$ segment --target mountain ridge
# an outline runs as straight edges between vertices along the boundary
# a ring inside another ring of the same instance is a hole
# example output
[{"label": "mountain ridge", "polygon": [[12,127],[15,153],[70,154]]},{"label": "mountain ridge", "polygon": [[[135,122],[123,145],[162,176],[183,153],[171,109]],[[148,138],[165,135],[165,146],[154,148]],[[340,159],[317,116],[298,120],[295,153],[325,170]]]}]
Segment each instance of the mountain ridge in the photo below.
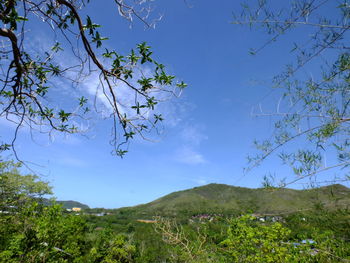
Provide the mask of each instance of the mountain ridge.
[{"label": "mountain ridge", "polygon": [[214,213],[225,213],[232,214],[250,211],[260,213],[287,213],[293,211],[307,210],[318,205],[324,206],[329,209],[344,208],[350,208],[350,189],[343,185],[337,184],[308,189],[299,190],[287,188],[258,188],[254,189],[250,188],[233,186],[229,185],[212,183],[207,185],[192,188],[171,193],[148,203],[138,205],[131,207],[127,207],[116,209],[122,214],[131,214],[147,216],[164,215],[175,216],[179,214]]},{"label": "mountain ridge", "polygon": [[54,203],[62,205],[63,208],[66,209],[73,209],[71,208],[75,207],[83,209],[87,209],[91,208],[87,205],[77,201],[71,200],[58,200],[46,199],[45,198],[42,200],[43,204],[48,205],[52,204],[54,201]]}]

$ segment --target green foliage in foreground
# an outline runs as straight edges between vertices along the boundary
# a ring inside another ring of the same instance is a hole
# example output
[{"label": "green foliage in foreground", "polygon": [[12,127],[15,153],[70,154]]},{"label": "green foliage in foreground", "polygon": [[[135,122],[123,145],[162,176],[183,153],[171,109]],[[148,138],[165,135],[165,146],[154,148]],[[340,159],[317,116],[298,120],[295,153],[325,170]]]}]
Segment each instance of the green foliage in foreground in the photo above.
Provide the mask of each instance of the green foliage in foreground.
[{"label": "green foliage in foreground", "polygon": [[106,231],[99,233],[94,233],[90,231],[86,222],[79,216],[65,214],[60,205],[54,205],[47,207],[40,206],[36,203],[32,203],[31,206],[14,215],[1,216],[0,227],[1,236],[0,239],[1,243],[0,262],[77,262],[132,262],[132,256],[135,251],[135,247],[128,243],[127,237]]},{"label": "green foliage in foreground", "polygon": [[39,207],[35,202],[15,215],[5,216],[1,218],[1,236],[2,252],[0,254],[0,262],[67,262],[68,258],[75,258],[74,262],[81,260],[87,246],[85,239],[85,233],[88,227],[80,217],[68,217],[63,215],[60,206],[56,205],[49,207]]},{"label": "green foliage in foreground", "polygon": [[[336,237],[334,232],[330,231],[315,231],[307,240],[298,240],[292,239],[292,230],[288,228],[279,222],[271,223],[265,223],[261,222],[251,215],[248,215],[230,219],[226,221],[227,225],[222,222],[201,222],[197,224],[193,223],[190,225],[179,225],[172,220],[164,219],[160,219],[156,225],[156,230],[162,234],[162,240],[170,245],[168,262],[218,262],[222,263],[239,262],[243,263],[268,262],[284,263],[289,262],[348,262],[350,259],[350,247],[349,242]],[[213,230],[218,227],[227,230],[218,235]]]},{"label": "green foliage in foreground", "polygon": [[289,262],[292,258],[292,246],[288,241],[290,230],[283,227],[279,222],[271,225],[253,224],[248,224],[256,218],[250,216],[245,216],[238,219],[232,220],[228,232],[228,237],[222,243],[226,248],[226,253],[231,256],[234,262]]},{"label": "green foliage in foreground", "polygon": [[6,263],[25,262],[25,263],[48,262],[107,262],[132,262],[132,255],[135,251],[135,247],[129,244],[127,237],[106,231],[99,233],[91,231],[88,224],[82,217],[65,213],[61,206],[56,204],[52,204],[48,206],[44,206],[42,200],[42,195],[51,193],[50,188],[47,183],[38,180],[38,177],[31,175],[22,176],[19,172],[19,165],[12,162],[0,162],[0,199],[1,203],[0,210],[0,263]]},{"label": "green foliage in foreground", "polygon": [[345,209],[332,211],[319,208],[317,212],[300,213],[287,216],[279,222],[261,221],[250,215],[229,218],[217,215],[202,219],[196,218],[181,219],[181,223],[173,218],[158,217],[149,224],[125,218],[119,220],[115,215],[101,216],[67,214],[60,205],[54,204],[45,207],[38,199],[43,193],[49,193],[50,187],[33,176],[21,176],[16,164],[9,162],[3,162],[0,167],[7,169],[1,170],[1,182],[0,186],[1,200],[0,227],[0,263],[51,263],[56,262],[117,263],[170,262],[197,263],[216,262],[220,263],[245,262],[350,262],[349,225],[349,211]]},{"label": "green foliage in foreground", "polygon": [[349,245],[342,241],[334,239],[334,234],[330,231],[322,233],[314,233],[313,238],[300,243],[291,240],[291,230],[277,222],[270,225],[259,223],[251,216],[244,216],[239,218],[232,220],[228,231],[228,237],[221,244],[225,246],[228,253],[234,262],[295,262],[340,262],[345,260],[345,257],[349,258],[350,249]]}]

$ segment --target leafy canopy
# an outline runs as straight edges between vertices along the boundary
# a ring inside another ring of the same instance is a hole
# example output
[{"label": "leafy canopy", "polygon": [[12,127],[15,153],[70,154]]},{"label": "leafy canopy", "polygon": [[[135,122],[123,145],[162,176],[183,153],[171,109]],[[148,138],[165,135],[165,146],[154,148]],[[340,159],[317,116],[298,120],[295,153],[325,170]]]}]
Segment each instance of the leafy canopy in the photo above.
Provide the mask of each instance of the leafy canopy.
[{"label": "leafy canopy", "polygon": [[[89,4],[89,0],[47,0],[41,1],[7,0],[0,3],[0,36],[4,44],[1,48],[0,99],[0,117],[16,124],[13,140],[0,142],[0,151],[11,149],[15,151],[15,143],[19,129],[23,126],[35,131],[51,135],[55,132],[64,133],[84,132],[89,125],[89,118],[94,117],[90,110],[94,109],[100,117],[110,118],[112,122],[111,143],[115,155],[123,156],[127,151],[129,141],[138,135],[146,140],[153,131],[158,132],[159,124],[163,119],[162,114],[156,106],[161,102],[179,94],[186,85],[183,81],[177,81],[174,76],[167,73],[164,66],[155,59],[150,46],[143,42],[131,49],[128,54],[121,54],[106,43],[109,38],[101,34],[101,26],[93,21],[89,15],[82,15],[85,6]],[[134,18],[141,20],[148,28],[152,26],[148,6],[151,1],[136,1],[116,0],[115,3],[120,15],[132,22]],[[48,38],[44,40],[52,45],[44,45],[36,48],[29,44],[33,41],[43,42],[34,35],[27,36],[28,32],[35,23]]]}]

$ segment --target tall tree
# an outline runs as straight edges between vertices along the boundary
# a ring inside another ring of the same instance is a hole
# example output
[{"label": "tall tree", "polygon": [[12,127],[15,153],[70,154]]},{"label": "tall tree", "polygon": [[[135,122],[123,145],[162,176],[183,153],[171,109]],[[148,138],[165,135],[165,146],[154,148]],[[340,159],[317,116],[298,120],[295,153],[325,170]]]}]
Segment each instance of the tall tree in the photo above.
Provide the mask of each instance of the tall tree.
[{"label": "tall tree", "polygon": [[[120,54],[114,49],[104,47],[107,38],[100,33],[100,25],[91,20],[89,15],[81,15],[90,0],[6,0],[0,2],[0,36],[3,43],[0,48],[1,57],[0,88],[0,117],[16,124],[13,140],[0,143],[0,151],[11,149],[15,150],[14,146],[19,128],[25,126],[43,133],[50,134],[54,131],[66,133],[76,133],[85,129],[91,108],[113,120],[111,139],[114,154],[122,156],[126,153],[128,141],[138,135],[146,139],[149,132],[156,131],[163,117],[156,104],[173,96],[177,96],[186,85],[183,81],[175,81],[175,77],[166,73],[165,66],[153,58],[151,48],[145,43],[139,44],[127,54]],[[116,0],[114,2],[121,16],[129,20],[138,19],[147,27],[152,27],[153,21],[150,12],[150,1],[138,0],[134,1]],[[38,26],[45,32],[49,32],[47,39],[50,45],[42,50],[37,49],[30,44],[35,36],[28,36],[28,31],[33,25]],[[89,94],[86,90],[87,82],[96,82],[95,96],[95,100],[89,101]],[[62,93],[62,86],[68,88],[68,94],[76,94],[71,96]]]},{"label": "tall tree", "polygon": [[[275,110],[268,112],[260,110],[255,115],[273,116],[276,120],[274,133],[269,139],[255,142],[258,152],[253,156],[249,156],[250,168],[258,165],[269,156],[275,155],[292,168],[295,177],[279,182],[284,186],[307,178],[314,182],[319,182],[323,180],[315,179],[317,174],[335,168],[342,168],[341,176],[334,179],[340,181],[349,180],[348,169],[350,162],[350,85],[349,21],[350,15],[350,5],[348,1],[306,0],[289,1],[278,3],[272,1],[260,0],[254,5],[243,5],[242,12],[234,18],[234,24],[246,25],[267,32],[269,36],[266,42],[249,52],[254,55],[263,51],[267,46],[272,45],[286,34],[291,32],[295,34],[291,43],[291,52],[294,56],[294,62],[288,64],[283,72],[273,78],[272,90],[269,94],[275,93],[280,94],[280,98],[276,104]],[[308,142],[303,144],[299,142]]]},{"label": "tall tree", "polygon": [[51,203],[43,202],[42,197],[51,194],[51,187],[45,182],[40,180],[37,176],[29,175],[21,175],[19,171],[20,164],[10,161],[0,161],[0,262],[88,262],[134,262],[132,258],[135,252],[135,247],[131,245],[127,237],[119,235],[110,231],[104,231],[101,233],[93,233],[85,221],[81,216],[65,212],[61,205]]},{"label": "tall tree", "polygon": [[43,196],[51,194],[51,188],[46,182],[39,180],[39,177],[35,175],[20,175],[19,169],[21,165],[12,161],[0,161],[0,211],[14,212],[19,210],[29,205],[33,202],[39,201]]}]

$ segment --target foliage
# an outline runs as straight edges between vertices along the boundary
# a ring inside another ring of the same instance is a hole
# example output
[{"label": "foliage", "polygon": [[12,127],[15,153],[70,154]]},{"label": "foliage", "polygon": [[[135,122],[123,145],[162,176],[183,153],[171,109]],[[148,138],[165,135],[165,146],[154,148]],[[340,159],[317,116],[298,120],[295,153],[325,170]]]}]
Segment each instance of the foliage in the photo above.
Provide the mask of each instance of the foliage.
[{"label": "foliage", "polygon": [[311,235],[304,236],[304,239],[293,239],[291,235],[291,230],[279,222],[268,224],[259,222],[255,217],[248,215],[232,219],[228,232],[228,237],[220,244],[225,246],[225,253],[228,253],[235,262],[346,262],[350,255],[350,250],[347,241],[335,237],[332,231],[323,231],[317,228],[322,225],[318,224]]},{"label": "foliage", "polygon": [[20,175],[18,168],[18,164],[9,161],[0,163],[1,202],[0,223],[0,262],[86,262],[121,262],[131,262],[130,255],[135,252],[135,248],[127,242],[125,236],[115,235],[111,233],[100,236],[94,239],[89,238],[91,234],[87,223],[81,216],[65,213],[61,206],[56,204],[50,204],[46,206],[38,197],[52,192],[47,183],[40,181],[38,177],[30,175]]},{"label": "foliage", "polygon": [[154,231],[154,226],[151,224],[140,223],[136,223],[130,222],[128,225],[127,233],[132,234],[132,239],[136,247],[137,252],[136,261],[137,263],[148,262],[161,262],[170,257],[169,249],[169,245],[162,241],[160,234]]},{"label": "foliage", "polygon": [[[249,215],[229,219],[225,224],[224,221],[209,222],[203,222],[200,224],[178,225],[174,220],[163,218],[157,218],[157,222],[155,228],[158,233],[161,233],[163,241],[170,245],[168,248],[169,254],[168,262],[269,262],[346,262],[350,257],[350,253],[348,241],[343,240],[338,237],[331,231],[325,231],[315,228],[313,234],[306,236],[304,240],[292,238],[290,229],[283,225],[283,222],[267,223],[261,222],[256,217]],[[213,223],[222,230],[226,230],[226,233],[221,231],[220,238],[216,239],[210,238],[215,235],[211,230]]]},{"label": "foliage", "polygon": [[136,251],[135,246],[128,241],[126,236],[122,235],[117,235],[111,231],[105,230],[98,234],[98,236],[95,242],[95,246],[91,249],[87,257],[89,262],[99,262],[108,263],[119,262],[121,263],[134,262],[133,258]]},{"label": "foliage", "polygon": [[296,240],[301,240],[309,238],[313,236],[317,235],[318,232],[323,233],[331,231],[337,240],[349,240],[350,236],[350,214],[349,209],[339,209],[332,211],[328,210],[323,207],[318,206],[313,209],[308,211],[296,213],[289,214],[284,216],[285,222],[285,226],[292,230],[291,237]]},{"label": "foliage", "polygon": [[29,207],[17,214],[12,216],[11,220],[2,221],[1,228],[6,229],[11,224],[11,228],[2,237],[2,252],[0,255],[0,262],[81,262],[82,256],[87,245],[85,239],[85,233],[88,227],[81,218],[73,216],[67,216],[63,215],[61,207],[58,205],[47,207],[41,207],[34,202],[31,207]]},{"label": "foliage", "polygon": [[[342,175],[334,179],[340,181],[348,180],[347,173],[350,162],[349,148],[350,94],[349,84],[350,60],[348,40],[350,11],[350,6],[347,0],[337,1],[309,1],[305,0],[289,1],[271,6],[272,1],[260,0],[254,5],[243,5],[242,12],[234,17],[234,23],[261,29],[269,35],[268,40],[250,52],[255,55],[259,53],[289,32],[293,33],[291,48],[293,63],[287,65],[285,70],[274,78],[272,82],[273,89],[269,94],[275,93],[280,95],[276,108],[266,112],[261,110],[256,115],[271,116],[275,118],[275,130],[270,139],[255,142],[258,154],[249,156],[250,168],[257,166],[269,156],[275,154],[285,164],[291,167],[294,177],[276,184],[284,186],[306,178],[312,178],[319,182],[314,175],[335,168],[343,168]],[[332,162],[325,163],[325,157]]]},{"label": "foliage", "polygon": [[33,206],[14,216],[11,221],[0,221],[1,239],[1,245],[0,262],[81,262],[102,262],[106,263],[117,262],[134,262],[133,258],[136,251],[135,246],[128,241],[126,236],[117,234],[110,231],[103,231],[96,234],[91,239],[91,234],[87,224],[81,216],[72,215],[64,213],[60,205],[56,205],[45,207],[41,207],[34,203]]},{"label": "foliage", "polygon": [[[155,60],[150,46],[143,42],[139,44],[127,54],[121,54],[113,49],[107,48],[108,37],[102,36],[101,25],[95,23],[89,15],[84,15],[84,7],[89,4],[89,0],[47,0],[41,1],[7,0],[0,3],[0,36],[4,42],[1,51],[0,118],[5,118],[16,125],[13,141],[1,143],[0,152],[12,148],[16,152],[14,146],[19,128],[23,126],[51,135],[53,131],[68,133],[84,132],[93,107],[101,117],[110,117],[112,121],[111,143],[113,147],[113,153],[122,156],[127,152],[127,143],[137,135],[145,139],[145,134],[158,129],[163,117],[156,106],[162,101],[178,95],[186,85],[183,81],[175,81],[175,77],[166,73],[165,66]],[[116,0],[115,3],[120,15],[130,21],[134,18],[141,20],[147,27],[151,27],[147,6],[150,1],[134,1]],[[38,26],[48,38],[52,37],[51,46],[38,47],[37,49],[28,43],[38,40],[39,36],[27,35],[28,29],[34,25]],[[95,96],[95,102],[91,102],[91,92],[86,92],[90,80],[99,80],[92,92]],[[70,96],[61,96],[66,88]]]},{"label": "foliage", "polygon": [[22,165],[9,160],[4,162],[0,162],[0,210],[3,211],[11,209],[15,210],[15,211],[24,207],[34,200],[38,200],[44,195],[51,194],[51,187],[47,183],[40,180],[38,176],[34,175],[21,175],[19,169]]},{"label": "foliage", "polygon": [[289,230],[285,228],[279,223],[275,223],[270,226],[266,225],[251,223],[257,218],[250,216],[244,216],[237,219],[232,220],[228,232],[228,237],[221,244],[225,247],[226,253],[228,253],[234,262],[290,262],[292,258],[290,251],[293,246],[287,242],[290,232]]},{"label": "foliage", "polygon": [[20,165],[11,161],[0,163],[1,202],[0,227],[1,238],[0,239],[1,252],[0,257],[0,262],[66,262],[66,258],[79,258],[83,253],[85,243],[84,238],[87,226],[81,218],[64,215],[60,205],[54,205],[47,207],[43,206],[43,199],[40,198],[44,195],[51,194],[51,189],[46,182],[41,181],[37,176],[29,175],[21,175],[18,169]]},{"label": "foliage", "polygon": [[169,262],[176,262],[224,262],[224,256],[220,252],[220,248],[217,243],[213,242],[213,236],[214,234],[211,230],[211,224],[207,222],[206,224],[200,224],[182,225],[176,222],[176,220],[166,218],[156,217],[155,230],[157,233],[161,234],[162,240],[167,244],[169,244]]},{"label": "foliage", "polygon": [[328,230],[329,231],[320,232],[313,235],[313,239],[315,242],[314,248],[312,251],[316,252],[309,258],[309,262],[348,262],[350,259],[350,249],[349,242],[345,240],[341,239],[337,239],[332,231]]}]

